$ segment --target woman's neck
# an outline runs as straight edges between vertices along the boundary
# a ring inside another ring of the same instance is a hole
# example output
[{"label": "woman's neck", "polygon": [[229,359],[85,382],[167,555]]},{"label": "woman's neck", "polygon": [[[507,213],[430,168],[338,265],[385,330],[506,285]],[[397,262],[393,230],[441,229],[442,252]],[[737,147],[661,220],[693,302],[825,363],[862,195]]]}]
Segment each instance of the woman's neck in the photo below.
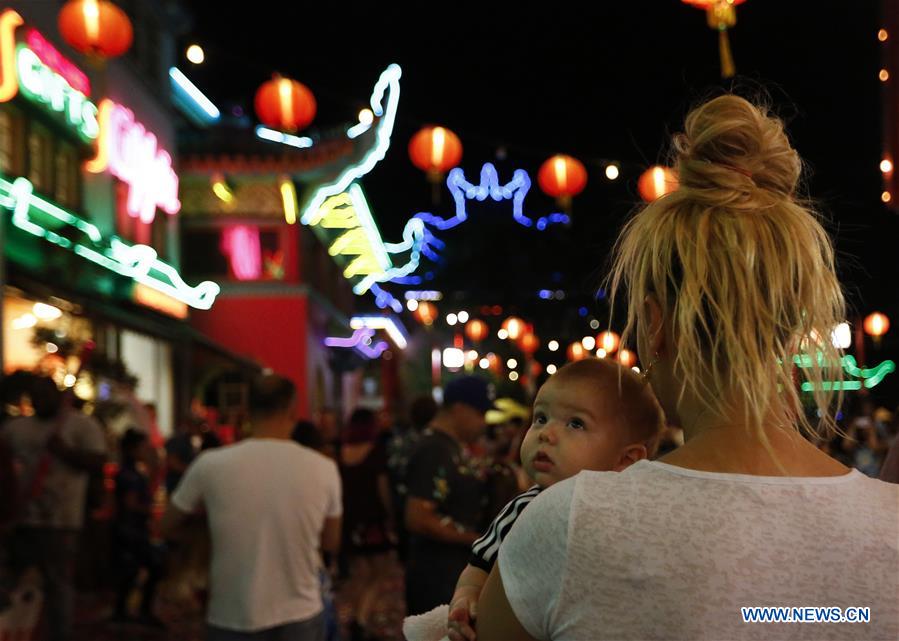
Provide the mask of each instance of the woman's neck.
[{"label": "woman's neck", "polygon": [[784,425],[777,412],[769,411],[762,422],[762,431],[770,446],[766,448],[758,432],[748,427],[742,411],[738,409],[729,413],[729,417],[714,416],[711,410],[685,413],[683,423],[686,444],[661,458],[662,462],[698,470],[766,476],[835,476],[847,474],[848,468],[826,455],[801,435],[795,425]]}]

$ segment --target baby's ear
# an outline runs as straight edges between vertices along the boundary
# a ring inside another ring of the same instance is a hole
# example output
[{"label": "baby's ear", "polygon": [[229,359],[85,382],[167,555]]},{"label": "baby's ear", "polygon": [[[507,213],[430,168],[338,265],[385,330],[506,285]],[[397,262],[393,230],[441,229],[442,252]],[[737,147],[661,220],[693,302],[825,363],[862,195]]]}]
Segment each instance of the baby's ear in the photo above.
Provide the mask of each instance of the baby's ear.
[{"label": "baby's ear", "polygon": [[618,461],[613,468],[613,471],[619,472],[622,471],[638,461],[648,458],[647,447],[643,444],[631,444],[626,447],[621,454]]}]

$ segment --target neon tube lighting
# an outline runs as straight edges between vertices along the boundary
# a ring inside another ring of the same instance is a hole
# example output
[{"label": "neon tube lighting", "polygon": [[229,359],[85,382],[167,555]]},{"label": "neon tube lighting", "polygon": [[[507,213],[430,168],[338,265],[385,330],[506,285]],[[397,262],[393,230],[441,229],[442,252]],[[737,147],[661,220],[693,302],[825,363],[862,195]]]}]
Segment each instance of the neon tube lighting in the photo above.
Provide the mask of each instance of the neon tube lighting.
[{"label": "neon tube lighting", "polygon": [[314,141],[308,137],[300,137],[288,134],[259,125],[255,130],[257,137],[266,140],[302,149],[314,146]]},{"label": "neon tube lighting", "polygon": [[169,71],[169,76],[173,83],[173,87],[179,90],[184,95],[190,98],[197,107],[204,112],[210,121],[217,121],[221,115],[219,110],[205,94],[197,87],[176,67],[171,67]]},{"label": "neon tube lighting", "polygon": [[400,349],[405,349],[408,344],[405,335],[405,331],[400,322],[392,317],[386,316],[357,316],[350,319],[350,328],[355,329],[367,328],[374,329],[383,329]]},{"label": "neon tube lighting", "polygon": [[[0,206],[12,211],[12,223],[21,230],[71,251],[94,263],[172,297],[197,309],[210,309],[221,288],[213,281],[205,281],[193,287],[187,285],[175,268],[159,259],[155,250],[147,245],[130,245],[115,236],[104,238],[96,227],[44,199],[34,195],[32,183],[23,177],[19,177],[12,182],[0,177]],[[42,226],[31,219],[31,211],[40,212],[84,234],[85,241],[74,241]]]}]

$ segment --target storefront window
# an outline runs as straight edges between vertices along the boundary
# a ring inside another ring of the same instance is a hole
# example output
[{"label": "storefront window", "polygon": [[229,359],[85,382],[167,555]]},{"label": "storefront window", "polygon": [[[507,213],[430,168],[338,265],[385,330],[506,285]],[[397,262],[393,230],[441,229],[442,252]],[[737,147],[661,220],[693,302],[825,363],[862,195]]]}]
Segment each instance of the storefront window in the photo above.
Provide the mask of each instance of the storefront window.
[{"label": "storefront window", "polygon": [[55,184],[54,195],[57,202],[70,207],[77,207],[78,203],[77,192],[78,171],[75,150],[67,145],[60,144],[55,155]]},{"label": "storefront window", "polygon": [[16,175],[18,167],[17,159],[19,155],[17,147],[19,120],[18,116],[7,108],[0,110],[0,171],[8,176]]},{"label": "storefront window", "polygon": [[51,186],[51,141],[48,131],[37,125],[32,123],[28,136],[28,155],[29,161],[28,178],[37,190],[47,193]]}]

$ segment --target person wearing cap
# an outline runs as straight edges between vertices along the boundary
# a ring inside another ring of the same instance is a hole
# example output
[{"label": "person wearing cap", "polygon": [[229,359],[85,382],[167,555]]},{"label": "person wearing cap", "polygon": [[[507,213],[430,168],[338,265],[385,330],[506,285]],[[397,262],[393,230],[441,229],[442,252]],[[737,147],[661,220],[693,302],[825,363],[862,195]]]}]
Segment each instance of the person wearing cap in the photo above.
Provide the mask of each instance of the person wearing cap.
[{"label": "person wearing cap", "polygon": [[410,458],[407,473],[408,498],[405,513],[405,522],[410,535],[410,544],[406,567],[407,614],[411,615],[423,613],[449,600],[453,593],[456,579],[467,563],[470,546],[480,535],[479,530],[483,523],[486,498],[482,481],[465,447],[482,436],[486,427],[485,413],[494,407],[488,383],[478,377],[467,376],[453,380],[444,387],[443,405],[431,422]]}]

